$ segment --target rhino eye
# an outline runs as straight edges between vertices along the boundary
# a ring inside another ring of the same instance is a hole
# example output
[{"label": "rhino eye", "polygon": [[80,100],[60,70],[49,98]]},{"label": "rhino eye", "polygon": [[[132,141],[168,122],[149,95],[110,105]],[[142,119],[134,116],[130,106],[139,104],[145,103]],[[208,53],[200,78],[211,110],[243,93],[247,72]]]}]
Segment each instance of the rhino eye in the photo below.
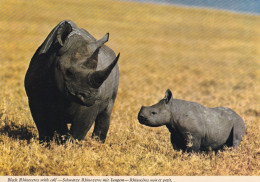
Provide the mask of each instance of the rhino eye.
[{"label": "rhino eye", "polygon": [[70,77],[74,76],[73,75],[73,72],[69,69],[66,70],[66,75]]},{"label": "rhino eye", "polygon": [[154,111],[150,112],[153,114],[151,115],[156,115],[158,113]]},{"label": "rhino eye", "polygon": [[60,69],[61,71],[61,67],[59,63],[58,64],[57,62],[56,67],[59,71]]}]

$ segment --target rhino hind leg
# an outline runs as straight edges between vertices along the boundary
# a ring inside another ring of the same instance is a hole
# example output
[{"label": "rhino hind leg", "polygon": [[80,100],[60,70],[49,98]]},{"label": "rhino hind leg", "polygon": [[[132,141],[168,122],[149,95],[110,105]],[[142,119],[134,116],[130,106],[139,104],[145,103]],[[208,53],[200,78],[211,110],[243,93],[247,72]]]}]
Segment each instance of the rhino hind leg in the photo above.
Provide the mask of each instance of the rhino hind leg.
[{"label": "rhino hind leg", "polygon": [[223,145],[227,145],[225,146],[230,147],[237,148],[241,141],[245,131],[245,127],[242,118],[237,124],[235,121],[233,128],[232,128],[229,136],[225,144]]},{"label": "rhino hind leg", "polygon": [[224,146],[231,147],[233,146],[233,139],[234,127],[233,127],[230,132],[229,136],[226,142],[221,148],[222,150]]},{"label": "rhino hind leg", "polygon": [[242,119],[238,120],[236,120],[238,121],[234,123],[233,132],[233,145],[232,143],[233,148],[237,148],[241,141],[243,136],[244,136],[245,131],[245,127],[244,123]]},{"label": "rhino hind leg", "polygon": [[103,143],[105,142],[106,138],[110,123],[110,119],[114,102],[111,99],[111,101],[105,110],[98,114],[97,119],[96,117],[94,129],[92,135],[92,137],[102,142]]}]

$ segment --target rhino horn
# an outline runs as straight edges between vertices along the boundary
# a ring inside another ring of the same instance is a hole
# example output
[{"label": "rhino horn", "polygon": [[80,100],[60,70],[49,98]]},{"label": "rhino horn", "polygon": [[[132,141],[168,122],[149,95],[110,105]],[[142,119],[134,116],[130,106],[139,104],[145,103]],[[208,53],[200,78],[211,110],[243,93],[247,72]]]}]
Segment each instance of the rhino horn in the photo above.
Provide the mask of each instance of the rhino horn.
[{"label": "rhino horn", "polygon": [[90,58],[85,62],[85,66],[91,69],[96,69],[98,61],[98,57],[99,51],[102,45],[108,41],[109,37],[109,33],[107,33],[103,38],[94,42],[89,44],[88,47],[91,52],[92,50],[92,54]]},{"label": "rhino horn", "polygon": [[107,33],[104,37],[99,40],[96,41],[89,44],[88,47],[89,50],[92,51],[93,54],[97,49],[102,48],[100,47],[104,45],[104,43],[106,43],[108,41],[109,37],[109,33]]},{"label": "rhino horn", "polygon": [[101,47],[102,45],[108,41],[109,37],[109,33],[107,33],[104,37],[99,40],[98,39],[95,43],[96,47],[96,49]]},{"label": "rhino horn", "polygon": [[94,52],[89,59],[88,58],[84,64],[87,68],[95,70],[97,66],[98,60],[98,56],[100,48],[97,48]]},{"label": "rhino horn", "polygon": [[102,84],[107,78],[113,69],[114,67],[117,63],[120,56],[120,53],[119,53],[112,63],[109,66],[102,70],[96,71],[90,74],[88,78],[90,83],[93,88],[99,88]]},{"label": "rhino horn", "polygon": [[71,25],[66,21],[62,24],[61,24],[57,31],[57,39],[60,45],[63,46],[66,39],[69,34],[71,33],[72,29]]},{"label": "rhino horn", "polygon": [[108,41],[109,35],[109,33],[107,33],[103,38],[94,42],[89,44],[88,47],[88,48],[92,53],[91,57],[89,59],[88,58],[84,64],[87,68],[94,69],[92,70],[96,69],[98,62],[98,55],[101,47],[104,43]]}]

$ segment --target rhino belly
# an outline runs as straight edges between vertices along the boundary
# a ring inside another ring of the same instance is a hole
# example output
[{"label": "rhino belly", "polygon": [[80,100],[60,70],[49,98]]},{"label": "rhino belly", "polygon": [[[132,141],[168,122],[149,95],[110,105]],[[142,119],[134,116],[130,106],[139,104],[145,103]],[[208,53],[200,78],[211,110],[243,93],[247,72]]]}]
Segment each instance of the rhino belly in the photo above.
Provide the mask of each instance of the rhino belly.
[{"label": "rhino belly", "polygon": [[204,148],[209,148],[209,147],[213,149],[215,149],[219,148],[225,144],[230,134],[231,130],[230,131],[225,133],[223,132],[207,134],[203,140],[202,139],[201,147]]}]

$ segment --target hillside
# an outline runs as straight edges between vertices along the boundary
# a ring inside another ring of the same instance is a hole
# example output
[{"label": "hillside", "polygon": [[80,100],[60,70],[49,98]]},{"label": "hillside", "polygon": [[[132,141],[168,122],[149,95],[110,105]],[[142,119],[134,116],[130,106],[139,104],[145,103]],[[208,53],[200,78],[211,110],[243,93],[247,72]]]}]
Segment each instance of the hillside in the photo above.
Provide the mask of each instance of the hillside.
[{"label": "hillside", "polygon": [[[125,2],[106,0],[80,0],[76,1],[66,0],[61,1],[55,0],[37,1],[18,0],[14,1],[2,0],[0,4],[0,71],[0,175],[142,175],[256,175],[260,175],[260,137],[259,133],[260,123],[260,16],[245,15],[209,10],[201,10],[162,5],[142,4],[134,2]],[[35,51],[52,29],[63,19],[73,20],[78,26],[88,30],[95,38],[101,38],[105,33],[110,32],[110,39],[107,45],[117,53],[122,53],[119,61],[120,77],[119,90],[112,116],[109,133],[105,144],[101,144],[90,139],[92,128],[84,140],[78,144],[69,143],[63,146],[53,144],[48,149],[37,142],[38,133],[30,113],[23,84],[25,74],[31,58]],[[237,150],[228,149],[222,152],[206,154],[189,154],[174,151],[170,143],[170,135],[166,127],[151,128],[138,124],[137,115],[141,105],[153,105],[162,98],[167,87],[171,89],[175,98],[195,101],[209,107],[222,106],[230,107],[245,119],[246,133],[241,144]]]}]

